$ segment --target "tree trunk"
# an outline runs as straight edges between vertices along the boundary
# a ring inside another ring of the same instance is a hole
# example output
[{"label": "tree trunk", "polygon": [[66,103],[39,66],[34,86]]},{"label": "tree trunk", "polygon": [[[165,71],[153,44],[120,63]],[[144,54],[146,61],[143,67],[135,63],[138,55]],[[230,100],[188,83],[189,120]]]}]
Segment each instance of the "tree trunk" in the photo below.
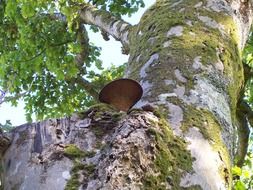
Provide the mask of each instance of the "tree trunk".
[{"label": "tree trunk", "polygon": [[139,81],[144,89],[144,95],[135,107],[144,109],[133,109],[129,114],[119,112],[103,104],[95,106],[84,113],[67,118],[50,120],[37,123],[22,125],[11,132],[11,144],[2,156],[3,178],[4,189],[38,190],[85,189],[194,189],[212,190],[231,189],[232,176],[231,169],[237,147],[237,124],[236,107],[240,92],[244,85],[243,66],[241,62],[241,51],[245,43],[252,20],[251,1],[229,0],[207,0],[203,1],[191,0],[158,0],[143,16],[139,24],[130,28],[128,33],[124,32],[129,40],[129,50],[130,56],[126,76]]}]

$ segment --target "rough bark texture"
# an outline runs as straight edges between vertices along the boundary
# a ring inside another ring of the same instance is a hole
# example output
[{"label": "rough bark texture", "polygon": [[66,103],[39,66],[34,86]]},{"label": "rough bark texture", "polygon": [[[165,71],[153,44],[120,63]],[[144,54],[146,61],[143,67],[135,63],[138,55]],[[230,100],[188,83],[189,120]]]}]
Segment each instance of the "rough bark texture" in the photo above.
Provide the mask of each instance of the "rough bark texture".
[{"label": "rough bark texture", "polygon": [[[153,170],[154,164],[159,165],[160,169],[170,163],[163,163],[163,157],[168,157],[173,165],[163,170],[167,175],[169,170],[177,175],[172,169],[182,166],[190,171],[191,166],[186,159],[191,159],[190,152],[184,152],[187,143],[172,136],[172,131],[160,119],[151,112],[133,111],[130,114],[120,113],[102,104],[94,107],[82,114],[72,116],[71,118],[49,120],[44,122],[21,126],[12,131],[13,139],[12,144],[5,153],[2,163],[4,171],[4,178],[3,180],[5,189],[36,189],[40,190],[49,189],[88,189],[140,189],[146,187],[160,185],[167,188],[171,185],[179,185],[169,176],[162,175],[160,181],[166,180],[170,177],[170,183],[166,184],[153,184],[153,178],[151,174],[159,176],[161,175],[159,171]],[[172,153],[184,157],[179,160],[176,160]],[[160,149],[166,151],[160,156]],[[171,150],[166,150],[168,146],[172,146]],[[156,142],[159,141],[159,148]]]},{"label": "rough bark texture", "polygon": [[[144,105],[149,104],[153,112],[136,110],[128,114],[120,113],[104,105],[95,106],[81,115],[59,120],[51,120],[18,127],[12,133],[12,143],[3,156],[2,161],[4,177],[3,181],[5,189],[102,189],[192,189],[215,190],[231,189],[231,168],[237,147],[236,142],[237,126],[240,126],[236,113],[237,100],[243,85],[243,67],[241,61],[241,51],[245,43],[251,23],[252,17],[251,1],[227,0],[158,0],[143,16],[139,24],[133,27],[126,27],[120,22],[106,22],[106,26],[100,26],[107,32],[119,36],[123,28],[130,55],[126,76],[140,81],[144,91],[143,99],[134,107],[139,108]],[[88,16],[89,24],[99,25],[103,20],[101,16],[96,16],[88,9],[86,13],[82,12],[83,21]]]}]

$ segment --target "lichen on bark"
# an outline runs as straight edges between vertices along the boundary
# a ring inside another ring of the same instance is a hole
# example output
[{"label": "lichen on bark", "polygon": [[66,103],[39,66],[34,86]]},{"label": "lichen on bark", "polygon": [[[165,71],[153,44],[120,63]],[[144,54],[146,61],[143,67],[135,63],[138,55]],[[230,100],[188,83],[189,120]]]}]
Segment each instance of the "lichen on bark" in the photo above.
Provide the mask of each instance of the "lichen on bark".
[{"label": "lichen on bark", "polygon": [[[195,143],[194,135],[203,137],[203,143],[207,143],[211,155],[217,158],[221,164],[220,169],[216,171],[217,180],[223,179],[223,184],[216,183],[216,188],[231,188],[231,176],[230,169],[234,155],[234,146],[233,142],[236,132],[236,107],[239,94],[243,85],[243,68],[241,60],[241,35],[242,31],[237,22],[234,8],[229,2],[208,0],[198,1],[161,1],[156,2],[143,16],[139,24],[130,32],[130,52],[129,65],[126,76],[139,80],[144,89],[144,95],[141,101],[136,107],[140,107],[145,104],[150,104],[154,106],[164,107],[167,111],[167,119],[175,135],[188,139],[188,144]],[[210,184],[208,186],[208,179],[199,179],[202,189],[212,189],[215,180],[209,180]],[[196,118],[195,125],[190,122],[187,118]],[[206,125],[204,121],[196,122],[204,118],[208,121]],[[200,132],[194,131],[196,126]],[[189,130],[192,137],[188,137]],[[191,116],[194,112],[197,116]],[[200,147],[199,152],[204,151]],[[201,164],[197,159],[196,163]],[[211,129],[213,133],[207,131]],[[207,171],[205,175],[209,175]],[[185,127],[187,124],[187,131]]]},{"label": "lichen on bark", "polygon": [[147,172],[144,178],[144,189],[180,189],[180,180],[182,176],[185,171],[190,172],[192,171],[192,163],[193,159],[190,153],[187,149],[186,142],[182,138],[174,136],[172,131],[168,125],[167,121],[163,118],[159,118],[158,123],[151,120],[153,127],[147,130],[147,132],[154,142],[155,145],[153,150],[155,155],[154,162],[151,166],[152,170],[151,172]]},{"label": "lichen on bark", "polygon": [[[112,34],[120,34],[121,26],[127,40],[126,44],[129,48],[130,55],[126,76],[139,81],[143,87],[144,91],[143,97],[135,109],[123,114],[104,104],[96,105],[78,116],[57,120],[52,120],[20,127],[15,131],[12,145],[6,152],[3,158],[5,178],[3,183],[10,187],[31,189],[31,187],[44,188],[42,181],[54,189],[74,189],[79,187],[89,189],[206,189],[231,189],[231,163],[234,155],[233,144],[235,132],[237,98],[243,84],[243,69],[241,64],[240,49],[244,42],[242,36],[245,32],[240,25],[249,27],[250,23],[243,23],[239,14],[235,14],[238,8],[229,2],[237,3],[240,1],[210,0],[179,0],[158,0],[142,17],[140,23],[132,27],[116,21],[111,25],[109,13],[105,15],[94,9],[87,10],[90,17],[89,23],[97,25],[104,18],[105,23],[102,27],[109,27],[107,31],[117,28]],[[153,109],[154,113],[137,109],[147,103]],[[13,159],[18,156],[23,162]],[[12,178],[16,178],[15,184],[12,184]],[[39,183],[35,184],[31,179],[35,179]],[[15,149],[14,145],[18,145],[19,149]],[[34,168],[35,176],[31,173]],[[31,150],[27,154],[24,150]]]}]

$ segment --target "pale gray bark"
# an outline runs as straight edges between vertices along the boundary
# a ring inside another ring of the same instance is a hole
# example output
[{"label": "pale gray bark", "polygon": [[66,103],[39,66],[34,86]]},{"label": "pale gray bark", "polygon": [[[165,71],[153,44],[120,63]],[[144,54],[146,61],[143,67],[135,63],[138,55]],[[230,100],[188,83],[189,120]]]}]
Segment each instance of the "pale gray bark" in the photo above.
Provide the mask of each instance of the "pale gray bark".
[{"label": "pale gray bark", "polygon": [[[192,156],[197,159],[193,162],[193,172],[186,174],[181,179],[181,186],[186,188],[195,185],[200,185],[202,189],[231,189],[231,176],[230,169],[234,158],[236,147],[237,124],[235,117],[235,109],[240,90],[243,85],[242,65],[240,61],[240,53],[246,41],[252,21],[252,1],[240,1],[208,0],[199,2],[191,1],[158,1],[157,6],[146,13],[133,36],[138,36],[131,42],[141,45],[136,45],[132,52],[130,47],[130,58],[128,70],[126,76],[134,78],[140,81],[144,90],[144,95],[142,99],[135,107],[140,107],[146,104],[162,107],[169,112],[167,117],[175,135],[185,139],[189,143],[188,148],[191,152]],[[220,146],[224,143],[229,154],[223,153],[216,148],[212,148],[215,143],[214,137],[204,137],[202,126],[208,131],[214,130],[205,112],[212,114],[221,130],[221,134],[213,135],[221,139]],[[178,19],[181,15],[181,22],[176,21],[169,26],[162,26],[162,18]],[[214,47],[209,53],[218,56],[213,58],[204,53],[210,50],[205,47]],[[225,60],[226,50],[230,55],[237,56],[237,61],[231,57]],[[192,116],[192,121],[186,120],[190,124],[185,124],[185,119]],[[234,49],[228,49],[227,42],[234,46]],[[163,15],[158,17],[158,6]],[[212,36],[211,32],[217,32],[217,35]],[[201,114],[193,116],[191,112]],[[199,117],[203,117],[202,121],[198,121]],[[226,157],[230,159],[225,164]],[[223,168],[223,175],[219,169]],[[185,132],[185,126],[189,127]],[[226,26],[226,22],[231,23]],[[199,40],[199,44],[194,43]],[[233,90],[229,89],[234,86]],[[157,35],[159,30],[159,38]]]},{"label": "pale gray bark", "polygon": [[[109,109],[98,117],[96,114],[100,112],[96,109],[91,109],[83,115],[90,115],[83,118],[74,114],[71,118],[47,120],[43,122],[23,125],[16,128],[12,133],[12,144],[5,153],[2,159],[3,163],[4,177],[3,182],[6,190],[16,189],[25,190],[43,190],[48,189],[57,190],[64,189],[73,174],[71,170],[74,166],[73,162],[77,161],[82,164],[88,166],[95,165],[94,170],[90,174],[85,169],[79,171],[79,176],[80,184],[71,188],[76,190],[79,185],[81,189],[88,189],[92,190],[99,189],[141,189],[143,178],[146,170],[148,170],[152,162],[154,156],[152,151],[155,145],[152,138],[148,133],[149,128],[157,129],[150,123],[158,121],[158,118],[149,112],[134,112],[128,115],[124,114],[118,116],[118,121],[116,121],[116,112]],[[80,150],[90,154],[90,156],[80,158],[66,154],[66,148],[71,144],[75,144]]]},{"label": "pale gray bark", "polygon": [[102,31],[107,33],[112,36],[117,40],[121,41],[121,42],[124,46],[124,48],[128,49],[129,41],[128,36],[131,25],[128,23],[122,20],[115,17],[104,11],[98,10],[97,8],[90,5],[88,5],[80,11],[80,17],[81,19],[84,23],[94,25],[100,28]]}]

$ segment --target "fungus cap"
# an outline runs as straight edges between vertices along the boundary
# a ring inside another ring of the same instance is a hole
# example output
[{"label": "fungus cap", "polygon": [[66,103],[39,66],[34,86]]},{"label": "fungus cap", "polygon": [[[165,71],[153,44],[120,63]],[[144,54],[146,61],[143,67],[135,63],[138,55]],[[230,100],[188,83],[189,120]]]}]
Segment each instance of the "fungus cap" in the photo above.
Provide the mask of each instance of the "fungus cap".
[{"label": "fungus cap", "polygon": [[123,111],[127,111],[135,104],[139,101],[142,96],[143,92],[141,85],[136,81],[131,79],[121,78],[123,79],[118,79],[111,82],[106,85],[100,92],[99,97],[99,101],[113,106],[118,109]]}]

